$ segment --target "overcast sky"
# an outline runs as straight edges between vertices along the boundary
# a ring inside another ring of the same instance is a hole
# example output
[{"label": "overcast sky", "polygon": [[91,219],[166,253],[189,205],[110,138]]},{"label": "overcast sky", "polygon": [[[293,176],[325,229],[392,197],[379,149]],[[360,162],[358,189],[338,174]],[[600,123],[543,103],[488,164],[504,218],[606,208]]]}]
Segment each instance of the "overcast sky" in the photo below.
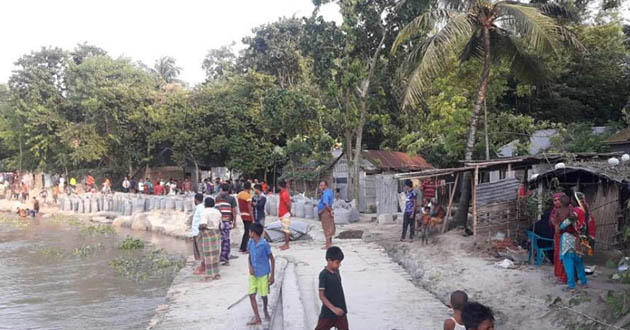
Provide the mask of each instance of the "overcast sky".
[{"label": "overcast sky", "polygon": [[[311,0],[181,0],[177,1],[159,0],[116,0],[100,1],[78,0],[0,0],[0,83],[6,82],[15,68],[13,64],[19,57],[43,46],[57,46],[70,51],[78,43],[87,42],[105,49],[112,57],[125,56],[152,66],[157,58],[168,55],[174,57],[183,71],[180,78],[191,84],[199,83],[205,79],[201,64],[207,51],[235,41],[239,44],[242,37],[251,33],[251,29],[262,24],[272,22],[283,16],[309,16],[314,8]],[[321,10],[325,18],[340,21],[337,5],[329,5]]]}]

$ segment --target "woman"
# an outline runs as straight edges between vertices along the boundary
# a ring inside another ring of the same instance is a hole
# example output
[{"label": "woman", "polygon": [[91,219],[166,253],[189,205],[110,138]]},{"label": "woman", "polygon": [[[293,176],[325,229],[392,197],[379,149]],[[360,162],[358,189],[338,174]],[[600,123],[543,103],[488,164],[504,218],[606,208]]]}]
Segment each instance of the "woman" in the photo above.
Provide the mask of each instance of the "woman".
[{"label": "woman", "polygon": [[563,221],[568,218],[571,213],[570,206],[570,199],[563,193],[555,193],[553,196],[553,203],[554,207],[550,216],[550,225],[553,229],[554,233],[554,274],[562,284],[567,283],[567,276],[561,260],[561,233],[560,226]]},{"label": "woman", "polygon": [[587,284],[587,280],[585,274],[584,265],[580,247],[580,238],[578,226],[577,215],[575,211],[571,210],[570,215],[560,223],[561,239],[560,252],[563,265],[568,279],[567,283],[568,287],[562,290],[566,291],[575,289],[576,283],[575,274],[579,278],[581,285],[585,287]]},{"label": "woman", "polygon": [[576,206],[573,209],[577,216],[577,230],[580,236],[580,243],[583,249],[583,252],[592,256],[594,253],[594,249],[596,233],[596,225],[595,220],[590,211],[590,208],[586,202],[584,193],[579,192],[574,193],[574,202]]},{"label": "woman", "polygon": [[215,208],[215,200],[208,196],[204,201],[204,210],[201,216],[199,228],[202,240],[202,257],[204,261],[206,280],[208,281],[220,279],[219,268],[219,264],[220,246],[221,242],[219,230],[219,225],[221,221],[221,212]]}]

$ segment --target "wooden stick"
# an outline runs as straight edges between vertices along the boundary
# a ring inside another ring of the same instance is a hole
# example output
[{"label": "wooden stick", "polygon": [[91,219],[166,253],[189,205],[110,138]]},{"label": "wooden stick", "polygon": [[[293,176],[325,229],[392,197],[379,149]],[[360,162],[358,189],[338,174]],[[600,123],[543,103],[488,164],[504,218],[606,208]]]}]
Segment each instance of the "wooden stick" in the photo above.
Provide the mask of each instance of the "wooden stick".
[{"label": "wooden stick", "polygon": [[454,197],[455,192],[457,188],[458,180],[460,175],[459,172],[456,176],[454,184],[449,197],[449,201],[448,205],[445,219],[443,225],[442,223],[441,233],[444,233],[446,230],[449,217],[452,210],[452,205]]}]

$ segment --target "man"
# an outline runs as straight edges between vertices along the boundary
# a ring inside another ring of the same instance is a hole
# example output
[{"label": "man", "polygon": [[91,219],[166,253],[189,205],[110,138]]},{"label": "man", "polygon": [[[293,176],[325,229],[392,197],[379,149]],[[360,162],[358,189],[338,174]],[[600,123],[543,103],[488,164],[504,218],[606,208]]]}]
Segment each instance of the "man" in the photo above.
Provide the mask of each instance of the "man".
[{"label": "man", "polygon": [[326,180],[320,182],[319,189],[322,195],[319,202],[317,206],[319,218],[324,232],[325,238],[325,245],[322,249],[326,250],[332,246],[332,237],[334,236],[336,228],[335,229],[334,216],[332,208],[334,200],[334,195],[332,189],[329,188]]},{"label": "man", "polygon": [[235,182],[234,189],[237,194],[241,192],[243,189],[243,179],[239,180],[235,180]]},{"label": "man", "polygon": [[163,182],[159,181],[156,184],[155,188],[154,186],[154,195],[163,195],[164,193],[164,189]]},{"label": "man", "polygon": [[417,192],[413,188],[413,184],[411,180],[407,179],[404,183],[405,188],[406,192],[406,200],[404,213],[403,218],[403,227],[402,231],[401,242],[405,239],[407,228],[409,228],[409,240],[413,241],[415,230],[415,218],[417,198]]},{"label": "man", "polygon": [[253,214],[252,197],[250,193],[251,185],[248,181],[244,183],[244,188],[237,196],[238,205],[244,227],[243,235],[240,250],[241,253],[247,253],[247,248],[249,240],[249,230],[251,223],[252,225],[253,217],[252,219]]},{"label": "man", "polygon": [[222,265],[228,266],[230,257],[230,230],[236,227],[236,223],[235,219],[236,213],[236,208],[237,204],[235,199],[229,194],[229,187],[227,184],[223,184],[220,192],[216,199],[216,206],[222,214],[220,230],[221,238],[221,251],[220,258]]},{"label": "man", "polygon": [[128,178],[129,177],[125,177],[122,183],[123,192],[128,193],[129,193],[129,191],[131,184]]},{"label": "man", "polygon": [[289,249],[290,229],[291,206],[291,202],[288,183],[284,180],[281,180],[278,185],[281,189],[279,196],[279,200],[278,215],[282,225],[282,231],[284,232],[285,242],[280,248],[281,250],[285,250]]},{"label": "man", "polygon": [[215,190],[214,192],[218,194],[220,191],[222,183],[221,184],[221,180],[218,176],[215,180]]},{"label": "man", "polygon": [[195,260],[201,260],[200,266],[195,270],[194,274],[197,275],[203,274],[205,271],[205,264],[202,258],[202,246],[201,237],[199,234],[199,227],[201,216],[203,212],[205,207],[203,203],[203,194],[195,194],[194,199],[195,208],[193,214],[189,236],[193,241],[193,252]]},{"label": "man", "polygon": [[254,196],[252,200],[252,204],[254,212],[254,222],[259,224],[265,227],[265,220],[266,216],[265,212],[266,198],[264,195],[263,189],[261,184],[256,184],[254,187]]},{"label": "man", "polygon": [[86,184],[86,191],[92,191],[93,187],[94,189],[95,180],[90,171],[88,173],[85,180]]}]

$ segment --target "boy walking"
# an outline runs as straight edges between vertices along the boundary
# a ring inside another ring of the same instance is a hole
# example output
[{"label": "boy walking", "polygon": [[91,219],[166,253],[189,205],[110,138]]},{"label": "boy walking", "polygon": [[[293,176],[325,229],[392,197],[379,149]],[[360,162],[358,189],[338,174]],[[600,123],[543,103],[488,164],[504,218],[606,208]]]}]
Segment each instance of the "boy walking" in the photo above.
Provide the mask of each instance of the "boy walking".
[{"label": "boy walking", "polygon": [[338,247],[334,246],[327,249],[326,255],[327,266],[320,272],[319,279],[319,297],[322,302],[322,307],[318,322],[315,330],[328,330],[334,327],[338,330],[348,330],[349,328],[347,317],[347,309],[339,269],[344,257],[342,250]]},{"label": "boy walking", "polygon": [[248,244],[249,256],[249,287],[248,292],[253,312],[255,317],[246,325],[257,325],[262,324],[256,300],[257,292],[262,298],[264,309],[265,320],[270,320],[270,316],[268,312],[268,301],[267,297],[269,292],[269,286],[274,283],[275,271],[275,260],[270,246],[265,239],[261,237],[263,232],[263,228],[259,223],[254,223],[250,226],[249,235],[250,239]]}]

